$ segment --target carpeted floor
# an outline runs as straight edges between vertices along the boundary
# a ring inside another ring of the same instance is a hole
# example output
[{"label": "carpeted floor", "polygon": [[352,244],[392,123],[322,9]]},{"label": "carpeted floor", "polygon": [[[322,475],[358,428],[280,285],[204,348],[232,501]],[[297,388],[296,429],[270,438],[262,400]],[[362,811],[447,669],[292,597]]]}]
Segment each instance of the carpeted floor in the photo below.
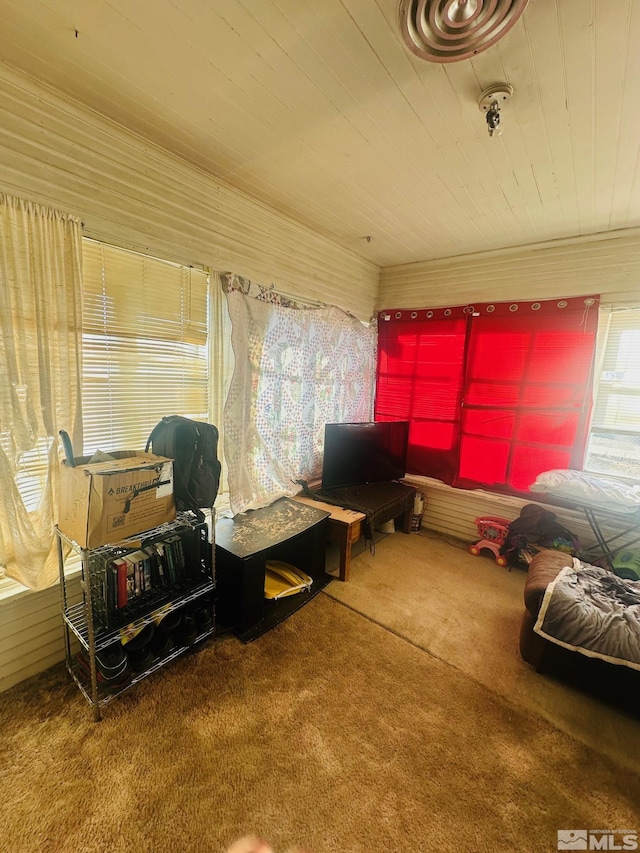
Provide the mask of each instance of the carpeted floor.
[{"label": "carpeted floor", "polygon": [[640,772],[640,719],[621,710],[614,704],[595,697],[547,674],[539,674],[521,659],[518,646],[526,570],[515,568],[510,571],[497,566],[490,555],[471,556],[463,543],[424,532],[419,535],[397,533],[379,540],[373,555],[360,544],[361,553],[353,560],[350,582],[332,583],[327,589],[328,594],[370,619],[403,637],[518,705],[541,715],[556,726],[634,771]]},{"label": "carpeted floor", "polygon": [[[321,594],[285,622],[248,646],[228,636],[173,664],[106,706],[102,722],[94,724],[85,701],[60,666],[0,696],[0,848],[16,853],[60,851],[220,853],[241,834],[256,832],[270,839],[277,853],[297,843],[315,853],[388,853],[430,850],[499,853],[557,851],[557,830],[579,827],[640,830],[640,776],[465,671],[462,667],[427,652],[327,594]],[[430,545],[418,537],[392,536],[379,545],[374,560],[390,564],[397,548],[404,566],[404,549]],[[356,558],[353,594],[371,579],[369,554]],[[457,616],[445,628],[434,630],[434,638],[457,630]],[[518,581],[499,571],[496,588]],[[333,582],[327,589],[344,595],[347,586]],[[380,596],[393,597],[380,578]],[[494,611],[489,590],[483,608]],[[407,603],[406,630],[411,620],[411,603]]]}]

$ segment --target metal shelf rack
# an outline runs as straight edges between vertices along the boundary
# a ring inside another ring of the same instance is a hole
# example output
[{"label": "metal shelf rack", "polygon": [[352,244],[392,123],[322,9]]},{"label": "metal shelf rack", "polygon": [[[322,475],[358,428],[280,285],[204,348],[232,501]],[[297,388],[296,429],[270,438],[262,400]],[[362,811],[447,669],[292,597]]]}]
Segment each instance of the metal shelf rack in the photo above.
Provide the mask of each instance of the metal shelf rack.
[{"label": "metal shelf rack", "polygon": [[[161,540],[193,524],[195,518],[186,513],[179,513],[176,520],[143,532],[134,537],[92,550],[83,548],[57,529],[57,542],[66,665],[71,676],[93,710],[94,720],[99,722],[103,706],[167,664],[196,647],[215,634],[215,614],[214,597],[216,585],[215,568],[215,510],[212,508],[208,528],[208,541],[210,545],[210,560],[206,561],[204,573],[190,586],[167,594],[163,599],[125,625],[109,630],[96,619],[95,606],[96,585],[90,568],[96,553],[108,554],[110,550],[116,555],[129,548],[139,547],[140,540]],[[106,690],[99,684],[96,654],[125,637],[132,637],[146,626],[192,603],[207,599],[211,600],[212,626],[197,635],[192,643],[175,646],[166,654],[141,671],[133,673],[130,680],[120,686]],[[83,592],[83,601],[70,604],[65,573],[65,545],[69,552],[78,553],[81,561],[81,585]],[[83,673],[71,646],[72,637],[76,638],[80,645],[88,654],[90,677]]]}]

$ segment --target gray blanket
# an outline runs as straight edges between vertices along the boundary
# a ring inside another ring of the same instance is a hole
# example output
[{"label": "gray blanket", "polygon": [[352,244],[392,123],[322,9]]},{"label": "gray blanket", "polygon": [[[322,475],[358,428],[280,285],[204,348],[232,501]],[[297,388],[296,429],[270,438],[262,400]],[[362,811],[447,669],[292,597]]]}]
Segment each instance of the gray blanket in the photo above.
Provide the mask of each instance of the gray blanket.
[{"label": "gray blanket", "polygon": [[611,572],[582,562],[574,558],[572,567],[566,567],[547,588],[534,629],[538,634],[555,643],[587,655],[640,670],[640,581],[632,581],[620,578]]}]

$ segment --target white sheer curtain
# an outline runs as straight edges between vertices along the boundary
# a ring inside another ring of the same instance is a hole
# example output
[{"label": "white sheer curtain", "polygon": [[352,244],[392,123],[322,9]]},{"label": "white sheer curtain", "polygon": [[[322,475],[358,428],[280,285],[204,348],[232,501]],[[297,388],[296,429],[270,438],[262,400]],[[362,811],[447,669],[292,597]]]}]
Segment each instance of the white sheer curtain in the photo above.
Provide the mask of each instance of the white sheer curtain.
[{"label": "white sheer curtain", "polygon": [[218,453],[222,468],[216,507],[219,513],[226,510],[229,505],[227,466],[224,453],[224,406],[233,373],[234,357],[231,342],[231,324],[221,276],[213,271],[210,275],[209,308],[209,365],[210,421],[219,428],[219,438]]},{"label": "white sheer curtain", "polygon": [[[54,584],[58,576],[54,531],[59,482],[58,430],[67,429],[77,447],[82,439],[80,399],[81,375],[81,221],[63,213],[0,193],[0,567],[8,576],[35,590]],[[40,496],[34,506],[28,498],[32,495]],[[42,482],[34,483],[43,470]]]},{"label": "white sheer curtain", "polygon": [[[235,367],[224,410],[225,455],[228,467],[230,505],[233,514],[267,505],[280,497],[297,493],[300,489],[297,479],[311,480],[321,474],[325,422],[368,421],[372,419],[375,380],[376,331],[340,309],[296,307],[270,290],[231,275],[223,277],[231,322]],[[259,299],[248,295],[257,290]]]}]

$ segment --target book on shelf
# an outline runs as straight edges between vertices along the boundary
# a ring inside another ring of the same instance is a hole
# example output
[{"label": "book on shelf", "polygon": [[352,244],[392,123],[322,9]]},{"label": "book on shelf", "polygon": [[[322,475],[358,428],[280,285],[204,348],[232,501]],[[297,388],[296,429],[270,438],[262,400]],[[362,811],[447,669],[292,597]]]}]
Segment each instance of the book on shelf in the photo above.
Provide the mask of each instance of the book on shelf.
[{"label": "book on shelf", "polygon": [[176,582],[181,582],[187,577],[187,569],[185,561],[184,551],[181,536],[176,535],[166,538],[165,543],[168,549],[170,563],[172,567],[174,578]]},{"label": "book on shelf", "polygon": [[126,579],[127,601],[130,604],[138,595],[138,591],[136,587],[136,583],[135,562],[131,560],[127,554],[123,559],[126,566]]},{"label": "book on shelf", "polygon": [[145,563],[148,559],[148,555],[142,550],[137,550],[127,555],[127,559],[133,563],[134,567],[134,578],[136,597],[140,597],[146,592],[151,590],[151,584],[147,582],[147,577],[148,571],[145,573]]},{"label": "book on shelf", "polygon": [[111,565],[115,578],[115,588],[116,592],[115,599],[116,608],[120,609],[126,606],[128,602],[127,581],[127,563],[124,558],[119,557],[111,560]]},{"label": "book on shelf", "polygon": [[150,578],[150,584],[151,588],[156,590],[162,588],[164,584],[161,572],[157,551],[153,545],[146,545],[142,550],[146,556],[145,569],[145,578]]},{"label": "book on shelf", "polygon": [[156,551],[158,559],[158,563],[163,580],[163,586],[169,586],[173,583],[169,564],[167,551],[164,541],[154,543],[154,547]]},{"label": "book on shelf", "polygon": [[163,536],[140,540],[128,548],[124,542],[111,548],[105,548],[91,556],[90,570],[93,593],[99,597],[100,605],[97,611],[99,619],[108,627],[116,627],[126,619],[134,619],[146,609],[152,610],[154,606],[159,606],[171,594],[192,585],[200,577],[201,571],[203,539],[200,527],[185,524]]}]

